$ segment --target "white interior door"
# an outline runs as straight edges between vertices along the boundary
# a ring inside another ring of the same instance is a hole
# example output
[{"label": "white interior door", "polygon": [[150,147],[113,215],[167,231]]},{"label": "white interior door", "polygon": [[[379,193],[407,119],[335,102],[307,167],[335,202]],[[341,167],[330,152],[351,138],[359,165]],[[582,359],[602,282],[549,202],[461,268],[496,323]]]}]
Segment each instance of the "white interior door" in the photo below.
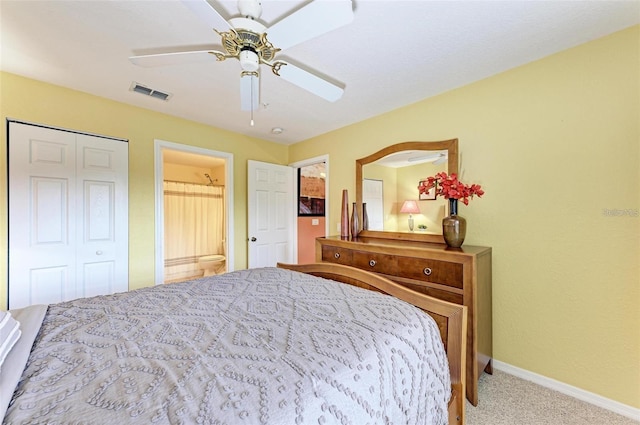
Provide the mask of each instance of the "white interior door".
[{"label": "white interior door", "polygon": [[77,210],[76,267],[77,296],[83,297],[128,291],[128,143],[78,133],[76,148],[76,201]]},{"label": "white interior door", "polygon": [[80,297],[124,291],[128,288],[128,146],[126,142],[26,124],[10,122],[9,131],[9,308],[16,308],[39,303],[53,303]]},{"label": "white interior door", "polygon": [[294,209],[294,196],[293,185],[294,169],[291,167],[249,160],[248,168],[248,268],[275,266],[277,262],[283,262],[290,263],[294,261],[294,228],[295,222],[293,213]]},{"label": "white interior door", "polygon": [[363,202],[366,203],[369,226],[368,230],[383,231],[384,221],[384,209],[383,186],[383,180],[363,179],[362,191],[363,193]]}]

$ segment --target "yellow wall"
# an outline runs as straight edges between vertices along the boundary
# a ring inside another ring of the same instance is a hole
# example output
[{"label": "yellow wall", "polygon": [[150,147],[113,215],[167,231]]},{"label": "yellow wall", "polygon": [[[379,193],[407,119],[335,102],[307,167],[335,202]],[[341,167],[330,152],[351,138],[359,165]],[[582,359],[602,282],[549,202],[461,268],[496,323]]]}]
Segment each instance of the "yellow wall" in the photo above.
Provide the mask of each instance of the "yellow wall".
[{"label": "yellow wall", "polygon": [[[640,189],[640,27],[637,26],[467,86],[291,146],[290,161],[329,154],[331,176],[330,199],[339,200],[342,189],[349,189],[350,200],[355,198],[355,161],[387,145],[402,141],[460,139],[462,181],[482,184],[487,195],[459,207],[459,213],[467,218],[468,232],[465,243],[493,247],[493,314],[494,358],[640,409],[640,220],[638,216]],[[331,202],[330,229],[334,229],[340,215],[339,202]]]},{"label": "yellow wall", "polygon": [[[3,122],[8,118],[115,137],[129,139],[129,288],[134,289],[154,284],[155,231],[154,140],[156,139],[232,153],[234,157],[234,197],[235,269],[246,268],[247,260],[246,239],[247,159],[283,164],[287,164],[288,146],[252,138],[186,120],[131,106],[83,93],[5,73],[0,73],[0,116]],[[0,211],[0,308],[7,308],[7,213],[6,170],[6,131],[2,130],[0,145],[0,198],[4,204]]]},{"label": "yellow wall", "polygon": [[224,166],[220,166],[213,168],[207,168],[180,164],[168,163],[165,158],[163,162],[163,179],[166,180],[188,183],[202,184],[206,185],[210,183],[205,174],[208,174],[215,183],[216,186],[224,186],[224,177],[225,173]]}]

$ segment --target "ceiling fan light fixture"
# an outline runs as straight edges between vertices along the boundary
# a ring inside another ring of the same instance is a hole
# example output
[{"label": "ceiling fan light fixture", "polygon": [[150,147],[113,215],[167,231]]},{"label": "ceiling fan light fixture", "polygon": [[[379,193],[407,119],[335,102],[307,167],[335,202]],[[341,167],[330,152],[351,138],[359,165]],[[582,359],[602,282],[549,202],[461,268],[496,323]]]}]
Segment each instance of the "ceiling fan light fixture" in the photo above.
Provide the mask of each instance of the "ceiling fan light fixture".
[{"label": "ceiling fan light fixture", "polygon": [[240,80],[241,106],[241,110],[246,111],[253,111],[258,109],[259,103],[259,75],[257,71],[252,72],[246,71],[242,71]]},{"label": "ceiling fan light fixture", "polygon": [[258,70],[259,66],[259,59],[257,53],[256,53],[250,49],[245,49],[240,52],[239,57],[240,64],[243,71],[254,72]]}]

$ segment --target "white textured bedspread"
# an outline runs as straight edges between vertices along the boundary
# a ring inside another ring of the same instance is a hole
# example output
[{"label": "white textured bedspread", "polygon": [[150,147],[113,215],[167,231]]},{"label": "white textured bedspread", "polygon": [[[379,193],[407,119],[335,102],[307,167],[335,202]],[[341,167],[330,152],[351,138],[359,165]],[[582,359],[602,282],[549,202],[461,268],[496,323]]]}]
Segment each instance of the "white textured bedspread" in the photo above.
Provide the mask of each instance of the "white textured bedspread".
[{"label": "white textured bedspread", "polygon": [[279,268],[244,270],[183,283],[163,285],[125,293],[76,300],[50,306],[4,421],[9,424],[279,424],[283,425],[304,424],[446,424],[450,386],[446,356],[435,321],[418,309],[390,296]]}]

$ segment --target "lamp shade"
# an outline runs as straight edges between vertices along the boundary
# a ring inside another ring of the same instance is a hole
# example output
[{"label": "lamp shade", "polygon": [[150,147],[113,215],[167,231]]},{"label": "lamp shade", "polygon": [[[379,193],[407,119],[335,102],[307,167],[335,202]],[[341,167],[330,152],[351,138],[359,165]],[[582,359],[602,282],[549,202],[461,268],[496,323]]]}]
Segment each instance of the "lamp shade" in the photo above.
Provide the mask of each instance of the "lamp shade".
[{"label": "lamp shade", "polygon": [[400,210],[401,213],[417,214],[421,213],[418,206],[417,201],[413,200],[405,200]]}]

